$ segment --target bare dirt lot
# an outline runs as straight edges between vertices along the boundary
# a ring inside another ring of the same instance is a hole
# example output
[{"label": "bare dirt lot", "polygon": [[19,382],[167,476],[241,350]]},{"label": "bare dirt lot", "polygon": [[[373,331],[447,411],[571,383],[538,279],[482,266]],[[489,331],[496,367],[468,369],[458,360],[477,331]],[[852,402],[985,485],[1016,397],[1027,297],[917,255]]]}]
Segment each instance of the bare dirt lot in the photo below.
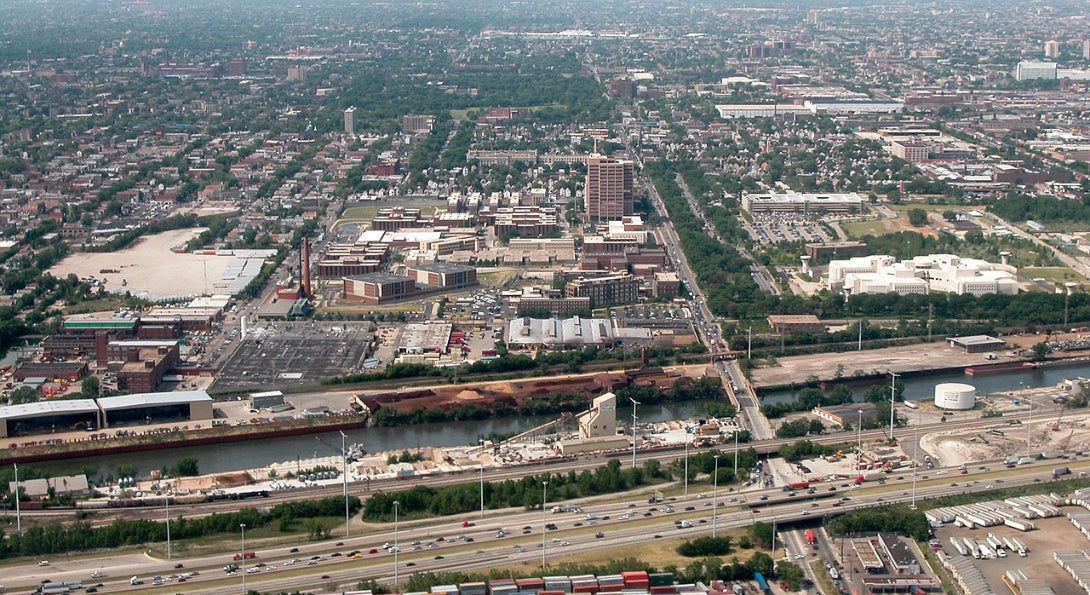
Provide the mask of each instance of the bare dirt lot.
[{"label": "bare dirt lot", "polygon": [[[1090,450],[1090,421],[1084,415],[1076,416],[1070,415],[1063,418],[1056,431],[1050,429],[1054,421],[1036,421],[1015,425],[1007,425],[999,418],[990,424],[984,419],[977,429],[930,433],[920,439],[920,446],[938,460],[940,466],[950,466],[1005,458],[1009,456],[1023,456],[1045,452]],[[1027,435],[1031,445],[1027,451]],[[991,433],[989,429],[1003,434]]]},{"label": "bare dirt lot", "polygon": [[173,253],[170,248],[184,243],[201,232],[201,228],[176,230],[141,238],[128,248],[113,253],[78,253],[70,255],[48,271],[57,278],[73,274],[82,278],[89,276],[105,281],[107,290],[116,293],[131,292],[134,296],[152,299],[161,299],[176,296],[193,296],[211,293],[212,284],[220,279],[232,261],[232,257]]}]

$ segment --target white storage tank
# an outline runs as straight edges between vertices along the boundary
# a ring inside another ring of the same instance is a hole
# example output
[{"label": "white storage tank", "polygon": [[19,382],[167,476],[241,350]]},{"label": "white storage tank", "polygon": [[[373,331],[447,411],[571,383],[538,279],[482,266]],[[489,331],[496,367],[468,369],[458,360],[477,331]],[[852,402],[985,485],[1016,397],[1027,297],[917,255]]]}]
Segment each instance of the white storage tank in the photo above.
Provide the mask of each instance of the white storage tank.
[{"label": "white storage tank", "polygon": [[954,410],[970,410],[974,408],[976,390],[974,386],[961,383],[942,383],[935,386],[935,396],[934,400],[935,406],[941,409]]}]

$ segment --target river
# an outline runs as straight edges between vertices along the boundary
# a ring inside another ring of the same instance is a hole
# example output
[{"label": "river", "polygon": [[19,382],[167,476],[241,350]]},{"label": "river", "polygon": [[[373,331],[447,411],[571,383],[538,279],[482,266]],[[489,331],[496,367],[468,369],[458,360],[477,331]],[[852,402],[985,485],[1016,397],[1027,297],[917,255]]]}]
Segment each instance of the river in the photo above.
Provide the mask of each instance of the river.
[{"label": "river", "polygon": [[[269,463],[340,455],[341,437],[339,431],[326,433],[150,451],[58,461],[53,463],[33,463],[35,468],[57,472],[87,472],[110,475],[118,463],[134,464],[142,475],[150,470],[171,466],[177,459],[189,457],[197,459],[201,473],[215,473],[263,467]],[[551,421],[556,416],[542,415],[467,422],[432,423],[398,427],[375,427],[346,431],[348,444],[357,443],[367,452],[398,451],[430,446],[444,447],[477,444],[478,439],[494,433],[505,435],[523,432]],[[701,400],[657,405],[640,405],[638,412],[640,422],[659,422],[704,415],[704,406]],[[631,409],[618,408],[618,421],[631,420]]]},{"label": "river", "polygon": [[[933,399],[935,386],[942,383],[958,382],[974,386],[979,394],[985,394],[1020,390],[1023,385],[1027,388],[1054,387],[1063,380],[1081,377],[1090,377],[1090,362],[1081,365],[1066,367],[1062,366],[1042,368],[1010,373],[969,376],[959,372],[928,376],[922,376],[905,379],[899,378],[898,385],[904,385],[904,399],[912,401],[919,401]],[[797,391],[783,391],[764,394],[761,399],[762,403],[779,403],[792,401]],[[869,386],[852,386],[852,391],[857,401],[861,401]],[[889,385],[889,377],[879,383]]]}]

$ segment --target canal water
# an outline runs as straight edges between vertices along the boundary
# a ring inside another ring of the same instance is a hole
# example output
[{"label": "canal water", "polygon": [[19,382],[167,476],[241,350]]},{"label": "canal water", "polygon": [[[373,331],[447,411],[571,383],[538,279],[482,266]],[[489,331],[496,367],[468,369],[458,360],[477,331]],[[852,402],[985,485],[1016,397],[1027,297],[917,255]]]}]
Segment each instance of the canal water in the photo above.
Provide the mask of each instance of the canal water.
[{"label": "canal water", "polygon": [[[92,470],[103,475],[111,474],[118,463],[134,465],[142,475],[153,469],[169,467],[180,458],[196,458],[201,474],[223,472],[262,467],[271,463],[340,455],[342,438],[338,431],[325,433],[169,449],[65,460],[52,463],[32,463],[35,468],[56,471],[73,471]],[[366,452],[399,451],[431,446],[445,447],[477,444],[478,439],[494,433],[507,435],[524,432],[553,420],[556,416],[542,415],[477,421],[422,424],[408,426],[364,428],[346,431],[348,444],[358,443]],[[638,414],[640,423],[659,422],[704,415],[704,402],[692,401],[659,405],[640,405]],[[631,420],[631,409],[618,408],[618,421]]]},{"label": "canal water", "polygon": [[[897,383],[904,386],[904,396],[905,400],[918,401],[933,399],[935,386],[942,383],[956,382],[972,385],[980,395],[1020,390],[1023,386],[1027,388],[1056,387],[1062,380],[1083,377],[1090,377],[1090,362],[1081,365],[1066,367],[1049,367],[1011,373],[969,376],[961,372],[955,372],[939,375],[915,377],[906,379],[898,378]],[[783,391],[764,394],[760,400],[764,403],[779,403],[792,401],[798,391]],[[861,401],[871,385],[851,387],[857,401]],[[888,387],[890,380],[888,376],[878,383]]]},{"label": "canal water", "polygon": [[[337,431],[319,434],[200,446],[59,461],[55,463],[34,463],[35,467],[58,471],[94,470],[104,475],[110,473],[119,462],[135,465],[140,473],[172,465],[178,459],[188,457],[197,459],[201,473],[214,473],[261,467],[271,463],[317,457],[336,456],[340,453],[341,437]],[[553,416],[529,416],[467,422],[424,424],[392,428],[381,427],[346,431],[348,444],[357,443],[369,452],[413,450],[419,447],[436,446],[445,447],[476,444],[478,439],[494,433],[507,435],[527,431],[551,420]],[[1022,372],[971,377],[958,373],[904,379],[904,397],[909,400],[933,399],[935,385],[946,382],[973,384],[981,394],[1020,390],[1023,385],[1027,388],[1055,386],[1065,378],[1090,377],[1090,363],[1078,366],[1046,368]],[[655,406],[641,405],[638,412],[640,422],[658,422],[704,415],[704,402],[683,402]],[[791,401],[796,393],[785,391],[762,396],[761,401],[767,403]],[[630,419],[631,409],[618,408],[618,421]],[[861,400],[868,387],[852,387],[857,400]]]}]

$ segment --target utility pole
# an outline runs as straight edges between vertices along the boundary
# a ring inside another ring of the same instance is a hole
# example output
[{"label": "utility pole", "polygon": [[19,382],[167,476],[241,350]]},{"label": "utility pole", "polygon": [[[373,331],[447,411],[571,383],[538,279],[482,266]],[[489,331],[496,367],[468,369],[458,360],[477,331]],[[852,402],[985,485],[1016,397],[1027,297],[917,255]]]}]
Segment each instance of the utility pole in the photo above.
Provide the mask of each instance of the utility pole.
[{"label": "utility pole", "polygon": [[637,443],[637,425],[638,421],[637,412],[637,407],[641,404],[630,396],[630,400],[633,406],[632,419],[632,468],[635,469],[636,465]]}]

